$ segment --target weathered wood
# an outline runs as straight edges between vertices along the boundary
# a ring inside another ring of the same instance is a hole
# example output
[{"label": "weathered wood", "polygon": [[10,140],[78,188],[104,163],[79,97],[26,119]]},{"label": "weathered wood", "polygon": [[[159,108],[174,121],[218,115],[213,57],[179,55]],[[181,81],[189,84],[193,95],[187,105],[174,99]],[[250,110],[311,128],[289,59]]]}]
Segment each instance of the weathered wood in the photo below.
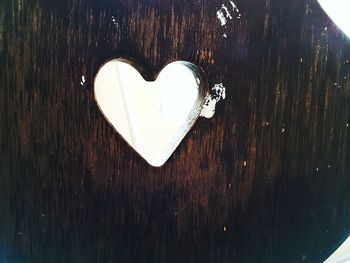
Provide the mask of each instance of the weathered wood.
[{"label": "weathered wood", "polygon": [[[233,11],[229,1],[205,0],[182,1],[78,0],[1,0],[0,5],[0,205],[0,258],[10,262],[308,262],[319,262],[327,257],[350,232],[349,151],[350,113],[350,41],[342,35],[314,0],[256,0],[236,1],[239,12]],[[213,119],[199,119],[169,161],[162,168],[152,168],[135,153],[107,123],[93,99],[93,79],[100,65],[106,60],[118,56],[134,58],[153,75],[169,61],[183,59],[199,65],[206,73],[210,86],[222,82],[226,88],[227,98],[218,105]],[[216,14],[224,4],[234,16],[222,27]],[[83,75],[87,83],[80,84]]]}]

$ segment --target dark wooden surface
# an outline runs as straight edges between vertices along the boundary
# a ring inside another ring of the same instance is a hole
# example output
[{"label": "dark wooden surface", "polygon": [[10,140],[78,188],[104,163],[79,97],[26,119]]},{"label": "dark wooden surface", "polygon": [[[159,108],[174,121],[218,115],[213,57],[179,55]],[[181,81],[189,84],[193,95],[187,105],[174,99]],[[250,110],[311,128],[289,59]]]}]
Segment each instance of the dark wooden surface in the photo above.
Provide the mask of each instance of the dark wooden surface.
[{"label": "dark wooden surface", "polygon": [[[322,262],[350,232],[350,137],[350,104],[350,41],[331,22],[314,0],[236,0],[241,16],[236,15],[223,28],[215,14],[222,4],[230,8],[230,2],[225,0],[138,1],[122,0],[0,0],[0,256],[0,262],[20,263],[55,262]],[[199,119],[167,163],[162,168],[152,168],[135,153],[107,123],[93,99],[93,79],[99,66],[106,60],[118,56],[125,56],[135,59],[153,75],[171,60],[184,59],[203,67],[211,86],[221,81],[226,88],[227,98],[218,104],[216,113],[212,119]],[[87,82],[80,85],[82,74]]]}]

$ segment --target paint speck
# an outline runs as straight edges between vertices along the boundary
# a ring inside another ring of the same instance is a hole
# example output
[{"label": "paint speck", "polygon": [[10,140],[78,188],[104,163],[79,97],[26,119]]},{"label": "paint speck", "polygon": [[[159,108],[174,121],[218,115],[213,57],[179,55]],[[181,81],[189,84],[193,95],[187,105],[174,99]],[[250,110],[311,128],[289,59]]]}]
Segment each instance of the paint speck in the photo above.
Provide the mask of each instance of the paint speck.
[{"label": "paint speck", "polygon": [[303,58],[300,58],[300,63],[303,63]]},{"label": "paint speck", "polygon": [[118,25],[118,23],[115,17],[113,16],[111,17],[111,21],[114,25]]},{"label": "paint speck", "polygon": [[230,189],[232,186],[231,182],[228,186],[229,186]]},{"label": "paint speck", "polygon": [[246,159],[243,163],[243,166],[246,167],[247,166],[247,162]]},{"label": "paint speck", "polygon": [[331,167],[330,163],[327,167],[330,168],[331,168]]},{"label": "paint speck", "polygon": [[350,124],[348,122],[346,125],[347,129],[348,128]]},{"label": "paint speck", "polygon": [[227,231],[227,227],[225,225],[223,228],[224,233],[225,232]]},{"label": "paint speck", "polygon": [[285,131],[285,128],[282,128],[282,133],[286,132]]},{"label": "paint speck", "polygon": [[327,31],[327,29],[329,28],[325,27],[324,30]]},{"label": "paint speck", "polygon": [[224,38],[227,38],[227,34],[225,32],[223,35]]},{"label": "paint speck", "polygon": [[319,170],[318,166],[316,169],[317,173]]},{"label": "paint speck", "polygon": [[220,84],[215,84],[214,87],[210,90],[212,91],[211,93],[207,95],[206,100],[204,103],[200,116],[207,118],[212,118],[215,112],[216,103],[218,103],[221,99],[225,99],[226,95],[225,87],[224,87],[222,83],[218,83]]},{"label": "paint speck", "polygon": [[341,88],[340,82],[338,83],[339,82],[335,82],[334,85],[336,87],[339,89]]},{"label": "paint speck", "polygon": [[86,81],[84,75],[82,75],[80,84],[81,84],[82,87],[84,85]]}]

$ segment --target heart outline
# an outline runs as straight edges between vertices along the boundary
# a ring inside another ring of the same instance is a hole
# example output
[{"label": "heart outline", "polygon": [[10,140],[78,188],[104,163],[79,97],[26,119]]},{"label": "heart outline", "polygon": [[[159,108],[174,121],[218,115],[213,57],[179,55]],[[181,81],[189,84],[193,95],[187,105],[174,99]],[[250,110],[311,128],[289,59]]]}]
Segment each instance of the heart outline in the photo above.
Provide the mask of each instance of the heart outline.
[{"label": "heart outline", "polygon": [[[151,78],[149,74],[138,64],[134,60],[122,57],[114,58],[103,63],[99,68],[94,79],[94,98],[100,111],[104,117],[113,128],[123,139],[132,148],[144,159],[151,165],[155,167],[160,167],[167,161],[193,126],[200,115],[206,97],[208,93],[208,82],[202,69],[187,61],[179,60],[171,61],[168,63]],[[168,144],[159,160],[150,160],[149,156],[146,156],[143,152],[130,142],[123,132],[119,131],[116,123],[113,122],[110,117],[101,104],[97,95],[98,94],[96,82],[102,69],[109,63],[114,63],[125,63],[138,73],[142,79],[144,83],[150,86],[156,84],[159,77],[168,67],[175,64],[185,66],[192,74],[197,83],[197,89],[198,95],[191,110],[187,116],[185,121],[178,129],[175,135]]]}]

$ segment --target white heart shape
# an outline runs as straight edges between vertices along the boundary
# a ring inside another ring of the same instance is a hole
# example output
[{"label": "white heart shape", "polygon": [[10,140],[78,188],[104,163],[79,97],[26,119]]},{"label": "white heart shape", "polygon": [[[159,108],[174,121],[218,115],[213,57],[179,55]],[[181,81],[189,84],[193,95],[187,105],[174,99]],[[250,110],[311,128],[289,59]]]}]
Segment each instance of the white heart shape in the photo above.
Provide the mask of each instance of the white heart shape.
[{"label": "white heart shape", "polygon": [[350,20],[349,16],[350,6],[350,1],[348,0],[318,0],[321,6],[330,17],[341,30],[349,37],[350,37]]},{"label": "white heart shape", "polygon": [[194,65],[185,61],[176,61],[169,64],[162,69],[155,81],[146,81],[136,69],[131,61],[123,59],[114,59],[101,66],[94,80],[94,88],[95,98],[100,109],[106,118],[121,136],[150,164],[157,167],[163,165],[180,143],[200,114],[207,90],[207,82],[200,70]]}]

